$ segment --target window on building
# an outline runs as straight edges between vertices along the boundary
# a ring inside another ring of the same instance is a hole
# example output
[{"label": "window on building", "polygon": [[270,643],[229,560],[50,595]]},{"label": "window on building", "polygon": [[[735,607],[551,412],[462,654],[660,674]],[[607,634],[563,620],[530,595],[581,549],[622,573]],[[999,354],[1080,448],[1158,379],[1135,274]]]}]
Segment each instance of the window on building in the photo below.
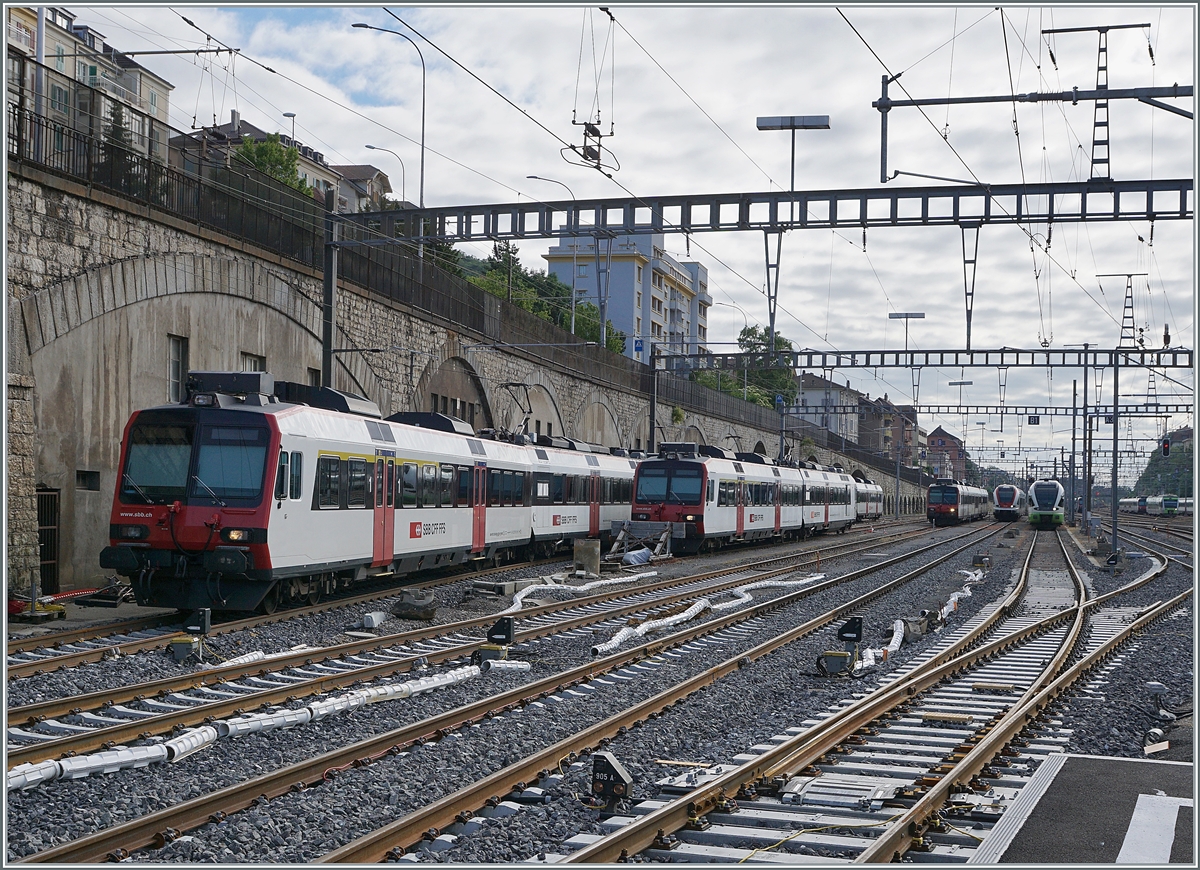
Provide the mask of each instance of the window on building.
[{"label": "window on building", "polygon": [[581,264],[577,264],[577,276],[581,278],[586,278],[588,275],[588,264],[584,263],[579,263]]},{"label": "window on building", "polygon": [[149,96],[149,104],[151,115],[157,115],[158,95],[156,91],[150,89]]},{"label": "window on building", "polygon": [[66,114],[69,109],[69,95],[66,89],[56,85],[52,85],[51,90],[50,105],[51,109]]},{"label": "window on building", "polygon": [[316,387],[321,387],[321,370],[316,368],[307,368],[307,382],[309,386]]},{"label": "window on building", "polygon": [[[638,265],[636,271],[636,280],[639,285],[642,281],[643,270],[641,265]],[[640,292],[639,294],[639,306],[640,304]]]},{"label": "window on building", "polygon": [[638,291],[636,294],[636,306],[639,311],[642,306],[642,292]]},{"label": "window on building", "polygon": [[168,335],[168,402],[182,402],[185,397],[188,366],[188,339],[182,336]]},{"label": "window on building", "polygon": [[100,491],[100,473],[97,471],[76,470],[76,489],[91,491]]},{"label": "window on building", "polygon": [[241,370],[244,372],[266,372],[266,367],[265,356],[257,355],[246,352],[242,352],[241,357]]},{"label": "window on building", "polygon": [[439,395],[435,393],[431,393],[431,413],[438,413],[439,401]]},{"label": "window on building", "polygon": [[635,331],[637,335],[641,335],[642,327],[642,318],[637,316],[636,320],[636,324]]},{"label": "window on building", "polygon": [[63,45],[57,43],[56,48],[56,55],[55,66],[57,71],[61,72],[65,70],[65,50]]}]

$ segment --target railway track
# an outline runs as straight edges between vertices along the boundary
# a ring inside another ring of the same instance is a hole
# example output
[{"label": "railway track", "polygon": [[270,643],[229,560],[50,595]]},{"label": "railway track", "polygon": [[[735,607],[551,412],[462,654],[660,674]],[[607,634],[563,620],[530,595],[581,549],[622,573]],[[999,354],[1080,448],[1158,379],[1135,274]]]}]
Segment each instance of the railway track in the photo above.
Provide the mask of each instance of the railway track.
[{"label": "railway track", "polygon": [[[492,613],[481,617],[317,649],[305,649],[261,661],[228,665],[147,683],[7,709],[9,766],[42,762],[69,753],[76,754],[111,748],[136,738],[199,725],[205,721],[237,714],[244,710],[329,692],[366,680],[397,675],[421,666],[471,658],[488,641],[473,633],[494,623],[498,614]],[[687,577],[643,583],[614,597],[606,590],[569,602],[553,602],[521,610],[516,616],[517,640],[525,641],[598,624],[616,625],[634,617],[644,621],[703,595],[715,595],[751,581],[764,581],[820,562],[821,555],[806,551],[762,559],[745,566],[721,569]],[[824,549],[824,556],[852,553],[865,549],[857,542]],[[941,546],[940,542],[894,558],[900,562]],[[879,546],[874,539],[866,550]]]},{"label": "railway track", "polygon": [[[941,650],[916,663],[873,694],[780,736],[778,744],[678,796],[667,794],[628,816],[609,819],[607,836],[580,838],[579,849],[562,859],[567,863],[610,862],[641,854],[645,860],[671,860],[676,849],[711,854],[716,847],[727,861],[747,860],[759,849],[786,848],[827,857],[851,858],[858,863],[899,861],[965,861],[981,845],[1046,755],[1066,740],[1048,732],[1045,711],[1050,702],[1146,625],[1169,614],[1191,595],[1190,591],[1141,612],[1133,619],[1113,602],[1121,590],[1088,600],[1085,586],[1065,557],[1071,582],[1029,571],[1011,598],[964,626]],[[1165,558],[1158,568],[1126,588],[1148,582],[1165,568]],[[1066,667],[1072,653],[1079,661]],[[1092,627],[1084,643],[1085,624]]]},{"label": "railway track", "polygon": [[[182,629],[183,614],[157,615],[10,640],[7,647],[7,676],[9,680],[35,676],[55,670],[149,650],[165,648],[170,642],[188,636]],[[398,591],[394,586],[328,600],[320,603],[278,611],[270,615],[259,615],[215,623],[209,633],[217,636],[393,597]],[[520,567],[509,564],[451,576],[440,576],[408,584],[404,588],[421,589],[464,579],[481,579]],[[562,564],[562,558],[526,563],[531,567]],[[802,548],[802,552],[830,550],[819,543]],[[874,540],[885,541],[902,532],[889,532]],[[880,523],[880,528],[887,528],[888,523]]]},{"label": "railway track", "polygon": [[[596,682],[609,674],[619,681],[621,670],[642,669],[671,649],[705,637],[717,637],[724,633],[745,633],[743,626],[802,599],[812,591],[806,588],[749,607],[628,650],[624,650],[523,687],[320,756],[215,794],[28,857],[27,861],[87,861],[171,840],[184,830],[244,808],[260,796],[282,795],[299,785],[322,782],[331,770],[381,757],[426,740],[447,735],[486,716],[500,714],[566,692],[595,690]],[[837,609],[788,632],[793,638],[809,633],[837,618],[838,614],[908,583],[938,562],[951,557],[953,553],[926,560],[920,568],[870,591]],[[707,672],[672,694],[677,700],[720,676]],[[511,781],[533,782],[544,771],[540,765],[548,756],[541,754],[538,761],[527,761],[521,771],[533,764],[532,772]],[[980,534],[968,530],[965,543],[955,549],[958,554],[979,546]],[[596,735],[587,733],[576,739],[576,752],[595,745]],[[600,726],[614,735],[626,726],[608,716]],[[494,785],[486,781],[475,786],[485,803]],[[826,588],[867,572],[861,571],[820,584]],[[459,801],[447,824],[470,803]],[[495,775],[502,779],[513,774],[508,769]],[[568,753],[554,756],[552,767]],[[512,786],[497,790],[503,796]],[[766,651],[750,650],[751,657]],[[730,667],[740,667],[737,660]]]}]

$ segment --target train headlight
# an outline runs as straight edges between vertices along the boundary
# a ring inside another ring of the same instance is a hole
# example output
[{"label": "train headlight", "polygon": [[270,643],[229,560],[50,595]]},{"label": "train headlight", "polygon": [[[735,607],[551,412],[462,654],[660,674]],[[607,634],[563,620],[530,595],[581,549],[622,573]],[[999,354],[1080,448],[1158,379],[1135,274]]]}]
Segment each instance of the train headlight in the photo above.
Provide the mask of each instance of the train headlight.
[{"label": "train headlight", "polygon": [[116,537],[129,540],[143,540],[149,537],[149,527],[144,525],[122,525],[118,527],[118,533]]},{"label": "train headlight", "polygon": [[237,542],[244,543],[249,541],[251,537],[251,530],[247,529],[224,529],[222,535],[224,539],[230,542]]},{"label": "train headlight", "polygon": [[215,396],[212,394],[197,394],[193,396],[192,401],[193,406],[211,406],[215,405]]}]

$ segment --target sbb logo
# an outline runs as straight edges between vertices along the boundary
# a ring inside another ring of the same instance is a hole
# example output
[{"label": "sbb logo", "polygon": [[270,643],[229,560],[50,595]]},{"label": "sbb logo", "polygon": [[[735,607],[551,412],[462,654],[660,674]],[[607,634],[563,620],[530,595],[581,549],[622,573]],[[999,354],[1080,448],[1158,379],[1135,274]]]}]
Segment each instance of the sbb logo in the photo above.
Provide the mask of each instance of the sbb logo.
[{"label": "sbb logo", "polygon": [[410,538],[422,538],[422,522],[410,522]]},{"label": "sbb logo", "polygon": [[553,526],[557,526],[561,525],[561,515],[553,515],[552,522]]}]

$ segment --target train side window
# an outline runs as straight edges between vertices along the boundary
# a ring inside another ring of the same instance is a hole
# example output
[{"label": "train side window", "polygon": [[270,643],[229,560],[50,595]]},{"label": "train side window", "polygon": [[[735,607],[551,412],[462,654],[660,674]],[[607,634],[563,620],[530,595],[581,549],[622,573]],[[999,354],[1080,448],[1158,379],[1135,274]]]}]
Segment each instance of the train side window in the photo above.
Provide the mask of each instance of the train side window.
[{"label": "train side window", "polygon": [[365,460],[352,458],[348,460],[349,468],[348,506],[352,508],[365,507],[367,503],[366,499],[367,493],[367,473]]},{"label": "train side window", "polygon": [[385,496],[385,463],[383,459],[377,459],[375,463],[375,468],[374,481],[375,507],[380,507],[384,506]]},{"label": "train side window", "polygon": [[574,503],[574,484],[575,478],[571,475],[564,476],[561,500],[556,491],[556,502],[570,505]]},{"label": "train side window", "polygon": [[322,456],[318,458],[316,481],[316,506],[321,509],[338,508],[340,504],[340,461],[337,457],[327,456]]},{"label": "train side window", "polygon": [[438,466],[431,464],[421,465],[421,487],[420,497],[422,506],[429,507],[438,507],[438,482],[437,478]]},{"label": "train side window", "polygon": [[454,499],[454,467],[450,465],[440,465],[439,497],[440,505],[446,507],[452,506]]},{"label": "train side window", "polygon": [[290,487],[289,498],[293,500],[299,500],[302,496],[302,480],[303,454],[300,450],[291,452],[290,475]]},{"label": "train side window", "polygon": [[395,503],[396,469],[396,463],[392,460],[388,460],[386,468],[386,507],[394,507]]},{"label": "train side window", "polygon": [[527,472],[516,472],[514,479],[514,505],[519,506],[524,506],[528,505],[527,498],[528,489],[526,485]]},{"label": "train side window", "polygon": [[403,463],[401,471],[402,498],[401,503],[403,507],[415,507],[417,504],[417,466],[412,463]]},{"label": "train side window", "polygon": [[493,469],[489,471],[489,482],[487,498],[487,502],[488,506],[497,506],[500,502],[502,471]]},{"label": "train side window", "polygon": [[512,506],[513,502],[513,471],[503,471],[501,474],[501,481],[500,504],[504,506]]},{"label": "train side window", "polygon": [[553,478],[552,497],[555,504],[564,504],[564,476],[556,474]]},{"label": "train side window", "polygon": [[281,450],[279,454],[277,473],[275,482],[274,497],[277,500],[282,500],[286,495],[289,472],[289,455],[287,451]]},{"label": "train side window", "polygon": [[470,507],[470,488],[471,484],[472,468],[463,466],[457,466],[457,494],[455,502],[456,507]]}]

